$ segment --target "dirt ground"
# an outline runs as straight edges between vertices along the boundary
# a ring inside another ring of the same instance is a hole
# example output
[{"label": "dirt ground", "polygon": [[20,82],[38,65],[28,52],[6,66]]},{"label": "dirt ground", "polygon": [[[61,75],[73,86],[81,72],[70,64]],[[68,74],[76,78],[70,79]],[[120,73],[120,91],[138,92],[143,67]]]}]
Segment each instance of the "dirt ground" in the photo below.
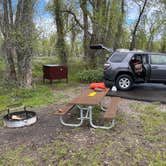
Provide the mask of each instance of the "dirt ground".
[{"label": "dirt ground", "polygon": [[[55,104],[51,104],[42,108],[34,109],[38,116],[38,120],[36,124],[28,127],[11,129],[10,128],[0,127],[0,165],[143,165],[166,165],[166,110],[166,106],[158,103],[153,103],[141,102],[123,99],[121,101],[118,108],[118,114],[116,120],[116,126],[110,130],[102,130],[90,128],[88,123],[85,123],[82,127],[76,128],[62,126],[60,123],[59,118],[54,115],[54,112],[64,104],[76,96],[87,86],[82,85],[75,88],[68,88],[62,90],[59,88],[54,88],[53,90],[56,94],[60,94],[61,98]],[[148,120],[149,118],[153,119],[155,117],[153,125]],[[104,102],[110,101],[110,97],[105,97]],[[162,119],[156,121],[157,117]],[[148,114],[144,112],[149,111]]]}]

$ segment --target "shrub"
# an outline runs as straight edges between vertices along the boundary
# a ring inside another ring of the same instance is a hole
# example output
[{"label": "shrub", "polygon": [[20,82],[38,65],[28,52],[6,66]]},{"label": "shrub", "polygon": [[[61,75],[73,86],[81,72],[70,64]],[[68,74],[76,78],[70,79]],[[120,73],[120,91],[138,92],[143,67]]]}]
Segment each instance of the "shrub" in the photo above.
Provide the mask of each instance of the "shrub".
[{"label": "shrub", "polygon": [[87,70],[83,70],[83,71],[78,73],[77,76],[78,80],[81,82],[86,83],[97,82],[101,82],[103,79],[103,69],[99,68],[101,69],[92,70],[92,69]]}]

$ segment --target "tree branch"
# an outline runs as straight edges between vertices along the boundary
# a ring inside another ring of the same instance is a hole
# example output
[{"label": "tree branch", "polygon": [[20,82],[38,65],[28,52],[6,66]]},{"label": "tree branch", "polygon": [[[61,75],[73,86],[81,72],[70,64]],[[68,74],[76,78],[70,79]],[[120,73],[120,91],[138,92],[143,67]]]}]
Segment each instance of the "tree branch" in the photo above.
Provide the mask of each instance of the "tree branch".
[{"label": "tree branch", "polygon": [[147,3],[147,0],[145,0],[142,8],[139,14],[139,16],[134,28],[132,35],[132,40],[130,44],[130,50],[133,50],[135,46],[135,42],[136,34],[138,27],[139,24],[144,11]]},{"label": "tree branch", "polygon": [[75,21],[80,27],[82,29],[84,29],[84,27],[77,18],[75,14],[75,13],[70,10],[62,10],[62,12],[66,13],[64,12],[71,14],[73,17]]},{"label": "tree branch", "polygon": [[[73,17],[75,21],[80,27],[80,28],[84,30],[84,27],[77,18],[75,14],[75,13],[70,10],[61,10],[61,12],[65,12],[71,14]],[[88,33],[89,35],[93,35],[89,32]]]}]

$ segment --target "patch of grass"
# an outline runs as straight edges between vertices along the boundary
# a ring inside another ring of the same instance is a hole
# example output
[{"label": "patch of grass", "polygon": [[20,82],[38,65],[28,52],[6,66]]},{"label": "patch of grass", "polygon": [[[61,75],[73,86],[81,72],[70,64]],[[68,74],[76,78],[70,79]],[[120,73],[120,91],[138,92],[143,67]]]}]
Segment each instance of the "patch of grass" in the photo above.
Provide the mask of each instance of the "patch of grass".
[{"label": "patch of grass", "polygon": [[46,104],[51,103],[55,100],[54,99],[53,93],[52,93],[50,88],[46,86],[42,85],[40,85],[33,89],[27,90],[28,89],[23,89],[17,92],[16,95],[17,97],[21,99],[23,104],[25,105],[29,105],[34,107],[37,106],[45,105]]},{"label": "patch of grass", "polygon": [[1,92],[0,97],[0,104],[1,102],[0,109],[1,111],[7,108],[7,106],[14,104],[21,103],[25,105],[26,106],[30,106],[34,107],[39,106],[46,105],[46,104],[54,102],[54,97],[53,93],[49,87],[42,85],[40,85],[31,89],[12,89],[12,90],[7,92],[3,94]]},{"label": "patch of grass", "polygon": [[77,83],[79,82],[70,81],[67,83],[63,81],[62,83],[62,80],[57,81],[59,80],[57,80],[55,83],[55,86],[57,90],[63,90],[61,89],[65,90],[70,88],[74,88],[73,89],[81,84]]},{"label": "patch of grass", "polygon": [[133,102],[129,104],[129,107],[136,112],[141,113],[139,112],[144,112],[144,106],[145,108],[144,104],[142,104],[135,102]]},{"label": "patch of grass", "polygon": [[55,97],[55,102],[60,104],[60,103],[64,104],[62,103],[67,103],[69,99],[68,96],[66,96],[64,92],[58,92],[58,93]]},{"label": "patch of grass", "polygon": [[[1,154],[0,159],[0,165],[4,166],[6,165],[10,166],[25,165],[31,166],[32,165],[51,165],[49,166],[56,165],[61,165],[59,166],[68,165],[72,165],[70,166],[77,165],[84,165],[91,166],[102,165],[103,161],[100,156],[101,156],[101,152],[102,146],[103,144],[96,145],[89,149],[90,148],[83,147],[78,149],[76,146],[69,142],[65,140],[58,139],[54,141],[54,142],[39,148],[37,150],[35,153],[38,154],[35,156],[31,154],[27,155],[24,155],[28,153],[28,148],[25,147],[20,145],[19,147],[13,150],[7,148],[3,154]],[[36,159],[36,156],[38,156],[38,159]],[[38,160],[39,161],[41,162],[39,164]]]},{"label": "patch of grass", "polygon": [[130,105],[133,110],[141,114],[139,115],[143,128],[144,132],[144,136],[145,140],[152,142],[162,141],[164,138],[164,136],[158,133],[162,132],[162,133],[166,132],[166,114],[165,112],[161,112],[158,107],[160,105],[155,103],[145,105],[138,103],[132,103],[134,104]]},{"label": "patch of grass", "polygon": [[60,166],[67,165],[80,165],[95,166],[99,164],[102,164],[103,161],[100,159],[101,149],[101,145],[97,145],[92,148],[89,149],[85,147],[79,148],[79,149],[75,147],[76,146],[64,140],[57,140],[52,143],[48,145],[43,147],[40,150],[42,161],[47,165],[62,165]]},{"label": "patch of grass", "polygon": [[65,141],[61,140],[55,140],[54,142],[43,147],[39,149],[40,153],[40,156],[42,160],[45,164],[46,165],[57,165],[57,163],[59,163],[61,159],[63,159],[68,155],[70,148],[69,143],[68,145]]},{"label": "patch of grass", "polygon": [[134,156],[135,156],[134,162],[135,164],[133,165],[137,165],[139,162],[142,166],[143,163],[143,165],[156,166],[162,166],[166,165],[166,152],[164,151],[160,151],[156,150],[148,149],[144,147],[139,147],[135,152]]},{"label": "patch of grass", "polygon": [[162,141],[164,138],[164,136],[160,134],[161,131],[166,132],[166,128],[165,130],[166,124],[165,126],[166,122],[166,121],[164,117],[166,117],[166,113],[162,113],[164,112],[160,113],[152,113],[149,115],[141,115],[141,120],[143,125],[144,133],[145,133],[144,138],[149,141],[152,142]]},{"label": "patch of grass", "polygon": [[166,113],[164,112],[160,112],[160,110],[158,110],[157,105],[152,105],[154,104],[150,105],[149,105],[145,107],[145,114],[143,115],[141,115],[141,119],[143,122],[144,126],[145,138],[146,139],[150,141],[160,141],[164,139],[164,136],[158,133],[162,132],[160,131],[166,132]]},{"label": "patch of grass", "polygon": [[29,155],[26,154],[25,156],[26,147],[24,146],[19,146],[19,147],[13,150],[14,149],[11,149],[7,148],[5,153],[1,154],[0,157],[0,165],[3,166],[12,166],[25,165],[32,166],[37,164],[37,163],[34,158],[33,155],[29,154]]}]

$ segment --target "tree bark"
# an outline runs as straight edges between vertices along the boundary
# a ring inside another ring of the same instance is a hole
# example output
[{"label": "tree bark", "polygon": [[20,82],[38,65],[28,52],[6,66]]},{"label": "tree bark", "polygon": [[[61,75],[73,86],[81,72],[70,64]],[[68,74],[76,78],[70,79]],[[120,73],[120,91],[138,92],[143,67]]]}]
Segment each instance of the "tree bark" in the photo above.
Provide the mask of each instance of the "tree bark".
[{"label": "tree bark", "polygon": [[114,43],[113,48],[115,50],[120,47],[121,43],[121,40],[123,32],[123,24],[125,12],[124,6],[125,4],[124,0],[121,0],[121,13],[120,18],[118,22],[118,28],[117,26],[118,30],[115,35]]},{"label": "tree bark", "polygon": [[89,41],[90,37],[90,36],[88,32],[89,28],[88,21],[87,4],[87,0],[80,0],[80,4],[83,14],[83,34],[84,32],[83,40],[84,56],[85,61],[88,62],[89,56],[89,51],[90,39]]},{"label": "tree bark", "polygon": [[135,25],[134,29],[132,33],[132,39],[130,45],[130,50],[133,50],[135,48],[136,40],[136,34],[140,21],[145,9],[147,2],[147,0],[145,0],[142,8],[139,14],[139,16]]},{"label": "tree bark", "polygon": [[[12,27],[11,27],[13,24],[12,20],[9,20],[13,13],[11,8],[11,4],[10,0],[9,6],[7,0],[3,0],[3,20],[1,24],[1,30],[4,37],[4,45],[6,57],[5,59],[6,61],[6,80],[7,78],[8,82],[13,83],[15,84],[17,79],[16,78],[16,73],[14,61],[14,57],[13,44],[13,40]],[[9,11],[8,9],[9,8]]]},{"label": "tree bark", "polygon": [[61,64],[67,64],[68,59],[67,58],[67,51],[65,41],[64,26],[63,17],[64,19],[62,12],[62,2],[63,4],[62,0],[54,0],[54,5],[55,9],[54,7],[55,10],[54,11],[56,24],[57,30],[57,40],[56,45],[57,51],[60,61]]},{"label": "tree bark", "polygon": [[34,30],[33,19],[33,8],[35,1],[31,0],[20,0],[17,7],[16,21],[15,25],[16,31],[16,47],[18,70],[18,83],[20,87],[23,87],[30,88],[32,84],[32,79],[31,60],[33,52],[33,34]]},{"label": "tree bark", "polygon": [[[33,31],[34,27],[33,22],[33,7],[36,1],[37,0],[18,0],[17,6],[16,15],[13,14],[12,1],[10,0],[3,0],[3,15],[1,18],[1,31],[4,37],[4,46],[6,54],[5,57],[6,61],[7,71],[8,77],[10,81],[17,81],[17,85],[21,87],[31,87],[32,81],[31,60],[33,49]],[[17,60],[17,74],[15,68],[14,56],[16,50]],[[15,19],[13,18],[16,17]]]},{"label": "tree bark", "polygon": [[5,51],[6,57],[5,55],[6,67],[6,79],[11,85],[11,83],[15,85],[17,81],[15,66],[13,56],[14,56],[13,49],[12,45],[11,45],[10,41],[5,39],[4,44]]}]

